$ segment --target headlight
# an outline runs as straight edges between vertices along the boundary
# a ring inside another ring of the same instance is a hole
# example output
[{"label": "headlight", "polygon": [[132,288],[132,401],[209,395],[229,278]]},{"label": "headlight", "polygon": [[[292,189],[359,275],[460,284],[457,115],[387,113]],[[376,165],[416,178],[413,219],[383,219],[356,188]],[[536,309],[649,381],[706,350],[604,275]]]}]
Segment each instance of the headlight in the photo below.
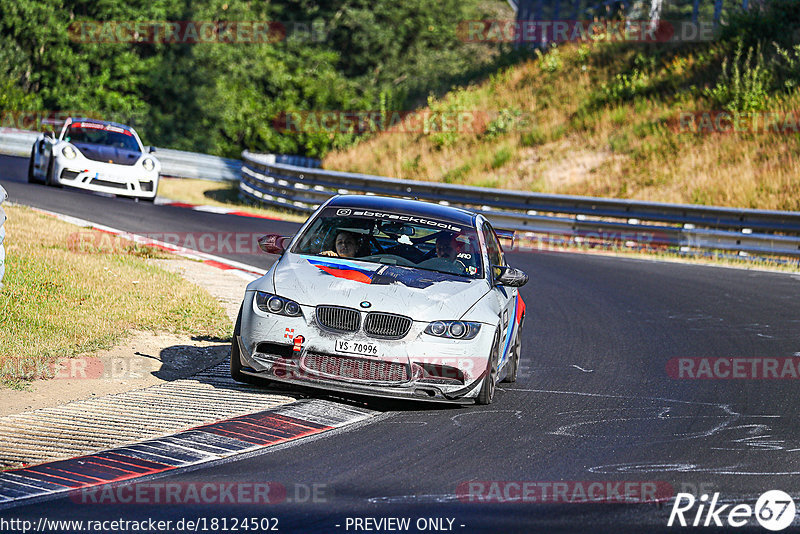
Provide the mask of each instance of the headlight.
[{"label": "headlight", "polygon": [[68,159],[75,159],[77,155],[77,153],[75,149],[71,146],[70,145],[66,145],[62,150],[62,154]]},{"label": "headlight", "polygon": [[444,322],[440,321],[435,322],[430,324],[427,331],[431,334],[437,336],[442,336],[446,334],[447,330],[447,326]]},{"label": "headlight", "polygon": [[294,317],[302,316],[302,312],[299,304],[292,300],[288,299],[264,292],[260,291],[256,293],[256,304],[259,309],[265,312]]},{"label": "headlight", "polygon": [[475,338],[480,329],[480,323],[457,321],[436,321],[429,324],[424,333],[435,336],[456,339],[462,339],[466,340]]},{"label": "headlight", "polygon": [[142,164],[145,170],[150,171],[154,169],[155,165],[153,160],[149,158],[145,158],[142,162]]},{"label": "headlight", "polygon": [[299,316],[301,313],[299,305],[293,301],[286,301],[284,308],[287,314],[291,316]]}]

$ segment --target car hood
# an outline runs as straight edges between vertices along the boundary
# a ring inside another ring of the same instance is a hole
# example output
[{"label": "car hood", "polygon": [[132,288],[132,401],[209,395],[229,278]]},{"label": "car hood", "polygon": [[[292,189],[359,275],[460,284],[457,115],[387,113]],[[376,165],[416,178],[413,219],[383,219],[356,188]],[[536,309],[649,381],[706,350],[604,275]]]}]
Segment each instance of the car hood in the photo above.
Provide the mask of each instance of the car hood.
[{"label": "car hood", "polygon": [[95,161],[99,161],[107,163],[111,162],[122,165],[134,165],[141,156],[141,152],[110,146],[75,142],[74,144],[86,158]]},{"label": "car hood", "polygon": [[[417,321],[460,319],[471,306],[489,291],[489,284],[484,279],[472,279],[441,273],[405,267],[355,261],[346,259],[299,255],[286,253],[274,269],[274,291],[278,294],[295,300],[304,305],[328,304],[363,309],[362,302],[369,302],[370,306],[364,310],[390,312],[408,316]],[[269,291],[273,288],[257,288]]]}]

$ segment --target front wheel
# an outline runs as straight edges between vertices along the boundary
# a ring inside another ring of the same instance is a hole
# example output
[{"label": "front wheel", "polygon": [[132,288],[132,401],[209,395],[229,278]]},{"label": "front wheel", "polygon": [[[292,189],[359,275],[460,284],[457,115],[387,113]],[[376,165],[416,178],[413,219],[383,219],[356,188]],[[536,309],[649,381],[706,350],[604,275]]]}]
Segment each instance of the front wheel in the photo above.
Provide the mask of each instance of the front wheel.
[{"label": "front wheel", "polygon": [[35,144],[33,148],[32,148],[29,162],[27,178],[28,178],[28,183],[35,183],[39,181],[35,179],[33,172],[34,164],[36,150],[36,146]]},{"label": "front wheel", "polygon": [[493,400],[496,388],[496,382],[498,370],[499,338],[499,333],[496,333],[494,342],[490,354],[485,377],[478,395],[476,398],[476,404],[481,405],[489,405]]},{"label": "front wheel", "polygon": [[230,373],[233,380],[244,383],[251,383],[252,379],[250,376],[246,375],[241,372],[242,367],[239,344],[237,339],[241,332],[242,308],[240,308],[234,330],[230,354]]},{"label": "front wheel", "polygon": [[517,379],[520,359],[521,345],[519,327],[515,337],[514,345],[512,347],[509,361],[507,365],[509,366],[506,376],[502,381],[505,383],[514,383]]},{"label": "front wheel", "polygon": [[52,156],[49,161],[46,177],[46,185],[54,187],[61,187],[61,184],[56,179],[54,175],[54,159]]}]

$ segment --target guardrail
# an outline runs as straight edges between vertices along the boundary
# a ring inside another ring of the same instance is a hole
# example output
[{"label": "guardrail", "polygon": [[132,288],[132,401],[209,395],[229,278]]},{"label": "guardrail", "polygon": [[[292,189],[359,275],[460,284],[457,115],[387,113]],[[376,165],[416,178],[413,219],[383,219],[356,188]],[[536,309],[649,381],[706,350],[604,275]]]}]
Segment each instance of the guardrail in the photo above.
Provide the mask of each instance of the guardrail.
[{"label": "guardrail", "polygon": [[39,133],[30,131],[4,128],[0,130],[0,153],[7,155],[20,156],[30,156],[32,147]]},{"label": "guardrail", "polygon": [[683,250],[704,249],[735,251],[742,254],[751,253],[800,256],[800,212],[791,212],[659,203],[628,200],[530,193],[339,172],[279,163],[268,156],[244,151],[239,193],[265,205],[309,213],[331,196],[342,193],[357,193],[412,198],[481,211],[496,227],[518,231],[531,237],[544,234],[551,240],[566,240],[578,243],[609,242],[627,247],[679,247]]},{"label": "guardrail", "polygon": [[7,218],[1,204],[7,199],[7,193],[4,188],[0,184],[0,290],[3,286],[2,281],[4,276],[5,268],[5,257],[4,240],[6,232],[4,223]]}]

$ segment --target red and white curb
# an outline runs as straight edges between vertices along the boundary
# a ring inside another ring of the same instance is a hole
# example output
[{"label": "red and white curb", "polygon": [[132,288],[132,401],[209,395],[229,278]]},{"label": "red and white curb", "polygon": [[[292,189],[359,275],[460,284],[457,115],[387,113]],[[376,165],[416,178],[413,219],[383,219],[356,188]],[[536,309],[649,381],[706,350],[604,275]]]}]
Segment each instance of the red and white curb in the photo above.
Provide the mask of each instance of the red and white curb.
[{"label": "red and white curb", "polygon": [[170,252],[185,258],[197,260],[214,267],[228,271],[248,281],[254,280],[265,274],[265,270],[218,256],[198,251],[133,233],[128,232],[83,219],[31,206],[32,211],[50,216],[71,224],[100,231],[140,244],[153,247]]},{"label": "red and white curb", "polygon": [[227,208],[218,206],[204,205],[200,205],[164,199],[157,197],[155,202],[157,205],[177,207],[189,209],[195,211],[199,211],[212,213],[264,219],[279,221],[283,221],[282,218],[257,214],[232,208]]},{"label": "red and white curb", "polygon": [[240,454],[253,452],[361,422],[376,416],[379,412],[318,399],[305,399],[264,411],[207,424],[171,435],[97,453],[0,473],[0,509],[11,507],[31,499],[39,500],[61,494],[117,482],[126,481],[220,460]]}]

